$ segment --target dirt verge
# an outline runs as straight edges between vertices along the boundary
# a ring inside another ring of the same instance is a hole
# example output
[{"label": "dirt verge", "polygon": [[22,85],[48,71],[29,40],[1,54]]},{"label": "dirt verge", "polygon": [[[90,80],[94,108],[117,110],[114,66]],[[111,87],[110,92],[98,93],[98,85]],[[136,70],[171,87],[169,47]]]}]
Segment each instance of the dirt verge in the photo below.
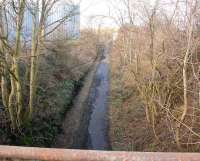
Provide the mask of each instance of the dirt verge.
[{"label": "dirt verge", "polygon": [[96,71],[98,65],[101,59],[100,55],[96,60],[94,64],[89,71],[86,77],[85,77],[83,86],[79,93],[75,99],[73,106],[69,112],[67,112],[65,119],[62,126],[62,132],[60,135],[59,134],[55,140],[54,147],[61,148],[68,148],[79,149],[84,148],[85,141],[87,140],[88,132],[88,127],[90,116],[90,109],[88,105],[88,98],[93,81]]}]

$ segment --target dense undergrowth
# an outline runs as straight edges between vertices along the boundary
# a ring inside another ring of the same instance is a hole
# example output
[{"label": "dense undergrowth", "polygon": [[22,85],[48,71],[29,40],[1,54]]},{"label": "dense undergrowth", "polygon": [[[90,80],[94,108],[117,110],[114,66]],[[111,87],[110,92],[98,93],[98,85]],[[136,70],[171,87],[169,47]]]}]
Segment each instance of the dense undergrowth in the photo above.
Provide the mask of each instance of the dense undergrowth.
[{"label": "dense undergrowth", "polygon": [[[141,14],[146,21],[140,25],[132,24],[123,24],[118,31],[118,34],[115,41],[111,56],[111,92],[110,99],[111,103],[110,108],[111,127],[110,136],[113,149],[122,150],[157,151],[170,151],[193,152],[199,152],[200,128],[199,120],[200,94],[199,82],[200,78],[199,65],[200,61],[199,32],[199,7],[196,3],[182,3],[177,1],[176,6],[183,5],[188,9],[188,15],[176,15],[169,23],[170,16],[165,13],[166,6],[158,1],[155,6],[144,9],[138,9],[139,14]],[[173,12],[179,12],[181,8],[177,7]],[[180,23],[176,23],[183,18],[186,20]],[[144,12],[149,16],[143,16]],[[189,15],[189,19],[185,18]]]},{"label": "dense undergrowth", "polygon": [[[94,62],[97,56],[97,36],[93,33],[86,30],[82,32],[82,36],[79,40],[73,41],[69,40],[65,42],[61,41],[54,42],[53,44],[47,44],[46,48],[43,52],[39,59],[38,81],[37,88],[36,98],[34,104],[34,110],[33,117],[32,121],[29,121],[17,130],[13,131],[9,126],[10,122],[9,118],[6,117],[6,112],[7,112],[4,108],[0,109],[1,120],[0,121],[0,144],[15,145],[31,146],[46,147],[50,147],[54,142],[57,135],[62,132],[62,124],[68,110],[72,107],[73,101],[79,90],[82,86],[84,78],[90,68]],[[21,61],[21,76],[23,80],[24,89],[26,89],[26,81],[28,81],[29,74],[25,68],[28,63],[29,65],[29,59]],[[90,38],[84,36],[88,35],[88,31],[91,36]],[[24,91],[24,95],[27,95],[26,91]],[[24,100],[24,104],[26,104],[26,100]]]},{"label": "dense undergrowth", "polygon": [[[66,80],[64,81],[59,83],[49,91],[48,90],[48,95],[44,96],[44,92],[40,94],[43,100],[41,105],[40,103],[40,108],[42,108],[43,109],[39,112],[42,114],[38,115],[36,113],[35,119],[29,123],[22,129],[21,130],[21,135],[20,133],[14,134],[9,130],[11,129],[6,129],[6,131],[2,130],[1,131],[1,136],[5,136],[7,133],[7,136],[1,140],[7,144],[21,145],[32,146],[41,146],[50,147],[56,135],[60,132],[63,118],[65,113],[69,108],[74,95],[73,94],[74,90],[80,86],[74,81],[72,80]],[[46,113],[45,115],[47,109],[53,111],[46,118]],[[53,98],[50,104],[49,102],[49,97],[53,97]]]}]

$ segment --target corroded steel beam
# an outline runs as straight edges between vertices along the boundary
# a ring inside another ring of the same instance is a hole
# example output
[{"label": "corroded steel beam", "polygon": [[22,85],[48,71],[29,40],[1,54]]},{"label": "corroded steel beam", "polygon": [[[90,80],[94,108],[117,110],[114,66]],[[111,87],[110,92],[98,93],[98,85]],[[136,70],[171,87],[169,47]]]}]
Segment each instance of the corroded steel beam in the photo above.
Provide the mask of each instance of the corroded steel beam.
[{"label": "corroded steel beam", "polygon": [[33,160],[54,161],[200,161],[200,153],[154,153],[134,152],[118,152],[100,151],[78,150],[58,149],[38,148],[26,147],[4,146],[0,146],[0,158],[9,158],[18,159]]}]

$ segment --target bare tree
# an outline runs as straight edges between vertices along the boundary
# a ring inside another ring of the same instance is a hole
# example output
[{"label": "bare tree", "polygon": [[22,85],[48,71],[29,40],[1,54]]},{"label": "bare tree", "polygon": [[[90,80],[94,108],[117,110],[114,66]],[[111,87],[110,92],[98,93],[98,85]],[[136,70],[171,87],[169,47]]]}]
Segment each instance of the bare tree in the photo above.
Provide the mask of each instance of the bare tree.
[{"label": "bare tree", "polygon": [[178,124],[176,135],[176,139],[179,149],[181,149],[180,136],[180,129],[184,121],[188,111],[188,73],[188,69],[189,57],[190,57],[193,39],[194,20],[194,19],[197,9],[198,4],[197,0],[193,0],[189,2],[187,0],[186,2],[186,6],[189,6],[189,16],[188,13],[188,8],[186,8],[186,16],[188,17],[187,34],[187,45],[186,52],[184,57],[183,66],[183,81],[184,99],[184,108],[183,112],[181,116],[180,122]]},{"label": "bare tree", "polygon": [[[1,84],[2,98],[4,107],[8,109],[9,113],[9,117],[11,121],[11,127],[15,130],[19,129],[27,120],[31,120],[33,115],[34,107],[33,108],[36,95],[37,85],[38,61],[41,54],[42,50],[45,46],[45,37],[50,34],[54,31],[68,19],[76,14],[79,14],[76,9],[66,13],[64,16],[48,25],[56,24],[52,29],[46,32],[46,21],[52,8],[60,1],[58,0],[44,0],[28,1],[22,0],[18,1],[12,0],[5,0],[0,3],[0,44],[1,66]],[[24,40],[22,40],[24,18],[27,11],[31,13],[32,25],[32,31],[28,38],[24,38],[28,40],[31,36],[31,41],[30,70],[29,68],[30,75],[28,87],[29,87],[29,91],[28,108],[24,107],[26,106],[23,90],[22,88],[24,83],[20,75],[19,62],[23,54],[24,49],[22,44]],[[8,28],[7,24],[11,25],[7,18],[13,19],[14,25],[17,28],[13,30],[15,34],[14,43],[12,44],[8,36]],[[68,2],[71,3],[71,1]]]}]

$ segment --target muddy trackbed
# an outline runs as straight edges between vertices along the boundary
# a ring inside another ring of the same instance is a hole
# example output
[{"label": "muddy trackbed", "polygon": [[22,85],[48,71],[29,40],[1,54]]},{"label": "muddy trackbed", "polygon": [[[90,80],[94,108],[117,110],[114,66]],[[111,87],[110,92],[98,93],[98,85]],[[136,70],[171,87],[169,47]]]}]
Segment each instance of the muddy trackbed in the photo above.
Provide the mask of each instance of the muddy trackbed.
[{"label": "muddy trackbed", "polygon": [[62,134],[58,135],[53,146],[59,148],[85,149],[89,149],[102,150],[110,149],[108,135],[107,136],[108,131],[107,108],[107,100],[109,88],[109,84],[108,73],[109,69],[108,64],[108,58],[109,48],[104,46],[101,50],[101,54],[100,55],[95,62],[93,66],[85,78],[84,84],[77,97],[75,98],[73,106],[69,112],[67,112],[62,128]]}]

